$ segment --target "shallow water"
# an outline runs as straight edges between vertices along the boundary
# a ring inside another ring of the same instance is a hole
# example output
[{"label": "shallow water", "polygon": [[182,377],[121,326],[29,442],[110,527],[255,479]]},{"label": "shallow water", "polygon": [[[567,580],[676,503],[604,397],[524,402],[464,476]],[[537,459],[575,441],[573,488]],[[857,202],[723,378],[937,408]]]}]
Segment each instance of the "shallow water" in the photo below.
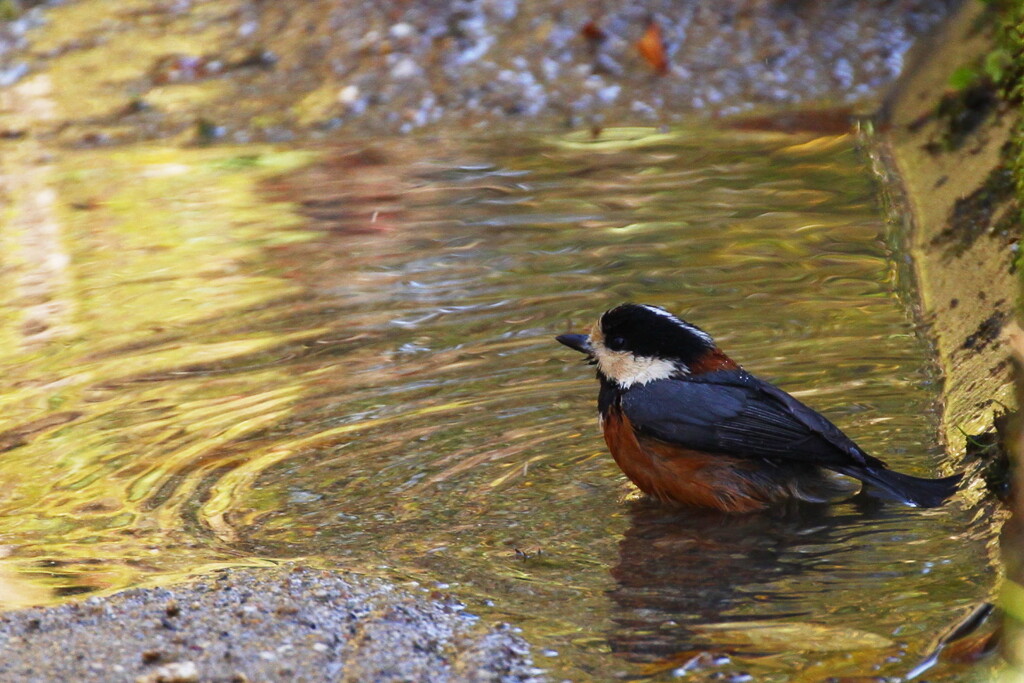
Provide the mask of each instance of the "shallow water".
[{"label": "shallow water", "polygon": [[[937,475],[943,449],[935,443],[937,390],[924,345],[900,301],[870,172],[851,139],[708,131],[609,130],[600,136],[525,136],[471,141],[409,139],[320,150],[320,155],[257,148],[64,153],[30,193],[56,189],[53,232],[24,226],[6,238],[23,257],[8,268],[0,362],[7,376],[0,475],[7,484],[0,500],[0,585],[8,604],[41,603],[195,571],[210,565],[300,557],[455,591],[480,616],[519,623],[551,675],[576,679],[696,676],[752,672],[761,680],[815,680],[828,675],[901,675],[917,664],[932,637],[991,591],[988,540],[956,504],[928,512],[887,505],[868,510],[849,504],[751,519],[676,512],[629,499],[630,489],[605,451],[594,417],[597,386],[591,368],[551,336],[587,327],[600,312],[623,299],[661,304],[708,330],[741,363],[822,411],[874,454],[909,473]],[[949,666],[931,679],[963,675]]]}]

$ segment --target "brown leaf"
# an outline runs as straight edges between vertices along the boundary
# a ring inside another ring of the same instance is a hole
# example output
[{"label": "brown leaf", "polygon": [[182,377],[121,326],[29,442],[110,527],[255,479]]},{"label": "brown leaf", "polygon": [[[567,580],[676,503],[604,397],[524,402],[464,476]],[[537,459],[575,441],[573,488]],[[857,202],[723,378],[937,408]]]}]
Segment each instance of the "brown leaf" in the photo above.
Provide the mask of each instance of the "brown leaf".
[{"label": "brown leaf", "polygon": [[601,29],[595,21],[591,20],[586,23],[581,29],[581,34],[587,41],[593,45],[599,44],[605,40],[607,36],[605,32]]},{"label": "brown leaf", "polygon": [[638,50],[658,75],[664,75],[668,70],[668,61],[660,27],[656,21],[651,19],[644,34],[636,44]]}]

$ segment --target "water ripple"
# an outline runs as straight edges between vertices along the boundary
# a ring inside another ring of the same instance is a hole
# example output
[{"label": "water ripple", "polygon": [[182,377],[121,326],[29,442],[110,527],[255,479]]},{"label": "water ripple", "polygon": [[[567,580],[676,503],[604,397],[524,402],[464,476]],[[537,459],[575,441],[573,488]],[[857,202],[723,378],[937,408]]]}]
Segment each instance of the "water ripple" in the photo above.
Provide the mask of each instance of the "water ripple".
[{"label": "water ripple", "polygon": [[[170,176],[144,172],[167,161],[160,150],[140,149],[110,168],[85,153],[68,158],[66,202],[102,192],[105,201],[73,214],[66,309],[80,312],[74,333],[41,346],[3,337],[0,362],[8,373],[0,440],[5,491],[0,496],[1,565],[38,602],[134,584],[240,558],[302,556],[415,580],[452,582],[484,612],[524,622],[532,636],[564,653],[549,666],[569,678],[633,661],[667,672],[678,653],[711,647],[753,657],[785,632],[804,645],[787,655],[796,664],[829,659],[835,674],[875,661],[891,676],[946,618],[947,609],[988,594],[984,538],[971,538],[965,512],[838,509],[783,521],[692,517],[637,504],[596,433],[593,371],[551,340],[556,333],[587,328],[599,312],[622,300],[651,301],[684,314],[714,334],[743,364],[824,411],[874,453],[911,472],[932,473],[938,458],[925,349],[898,302],[869,179],[848,138],[809,139],[784,136],[631,130],[593,140],[576,135],[463,143],[403,140],[327,151],[317,164],[282,174],[272,163],[227,164],[222,149],[173,152],[191,171]],[[736,620],[763,622],[758,642],[734,643]],[[911,618],[917,626],[908,650],[891,648],[888,638]],[[829,658],[821,642],[843,635],[860,649]],[[763,680],[778,680],[778,669],[764,665]]]}]

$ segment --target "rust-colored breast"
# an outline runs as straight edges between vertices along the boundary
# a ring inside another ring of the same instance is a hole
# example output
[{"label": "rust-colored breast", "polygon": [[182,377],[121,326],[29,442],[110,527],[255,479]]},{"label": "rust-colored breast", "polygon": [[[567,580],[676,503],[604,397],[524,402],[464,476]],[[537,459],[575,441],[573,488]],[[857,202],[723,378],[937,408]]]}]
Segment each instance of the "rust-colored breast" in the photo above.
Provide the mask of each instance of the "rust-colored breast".
[{"label": "rust-colored breast", "polygon": [[694,451],[637,435],[628,419],[617,406],[613,406],[603,420],[604,436],[613,458],[630,480],[646,493],[662,501],[688,506],[716,509],[727,512],[748,512],[762,509],[775,500],[786,497],[786,491],[777,489],[765,482],[758,471],[761,467],[755,461]]}]

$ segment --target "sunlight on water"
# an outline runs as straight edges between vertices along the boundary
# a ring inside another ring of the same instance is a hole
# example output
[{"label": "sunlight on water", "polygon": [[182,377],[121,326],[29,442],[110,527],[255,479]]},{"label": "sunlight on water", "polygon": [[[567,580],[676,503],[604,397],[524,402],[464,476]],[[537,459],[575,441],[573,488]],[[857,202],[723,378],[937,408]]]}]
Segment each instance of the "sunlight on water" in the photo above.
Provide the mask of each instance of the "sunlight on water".
[{"label": "sunlight on water", "polygon": [[[27,257],[2,272],[8,294],[0,356],[9,390],[3,395],[0,597],[10,605],[50,602],[72,594],[111,590],[220,563],[296,557],[453,588],[476,613],[521,624],[535,644],[560,653],[539,658],[554,674],[572,677],[665,676],[690,663],[706,673],[754,670],[764,681],[839,674],[897,675],[912,667],[933,635],[989,591],[988,539],[972,535],[969,511],[837,506],[824,513],[738,519],[672,511],[636,501],[602,444],[594,418],[597,387],[590,368],[551,336],[588,327],[604,309],[627,299],[663,305],[707,329],[741,363],[823,411],[870,451],[909,473],[936,474],[943,450],[935,442],[934,386],[924,348],[897,297],[873,186],[851,139],[703,131],[660,133],[637,129],[582,135],[486,139],[468,143],[409,139],[330,149],[317,159],[299,152],[218,149],[67,153],[48,182],[57,193],[59,259],[43,268]],[[30,227],[4,238],[32,255]],[[722,657],[692,663],[702,649]]]}]

